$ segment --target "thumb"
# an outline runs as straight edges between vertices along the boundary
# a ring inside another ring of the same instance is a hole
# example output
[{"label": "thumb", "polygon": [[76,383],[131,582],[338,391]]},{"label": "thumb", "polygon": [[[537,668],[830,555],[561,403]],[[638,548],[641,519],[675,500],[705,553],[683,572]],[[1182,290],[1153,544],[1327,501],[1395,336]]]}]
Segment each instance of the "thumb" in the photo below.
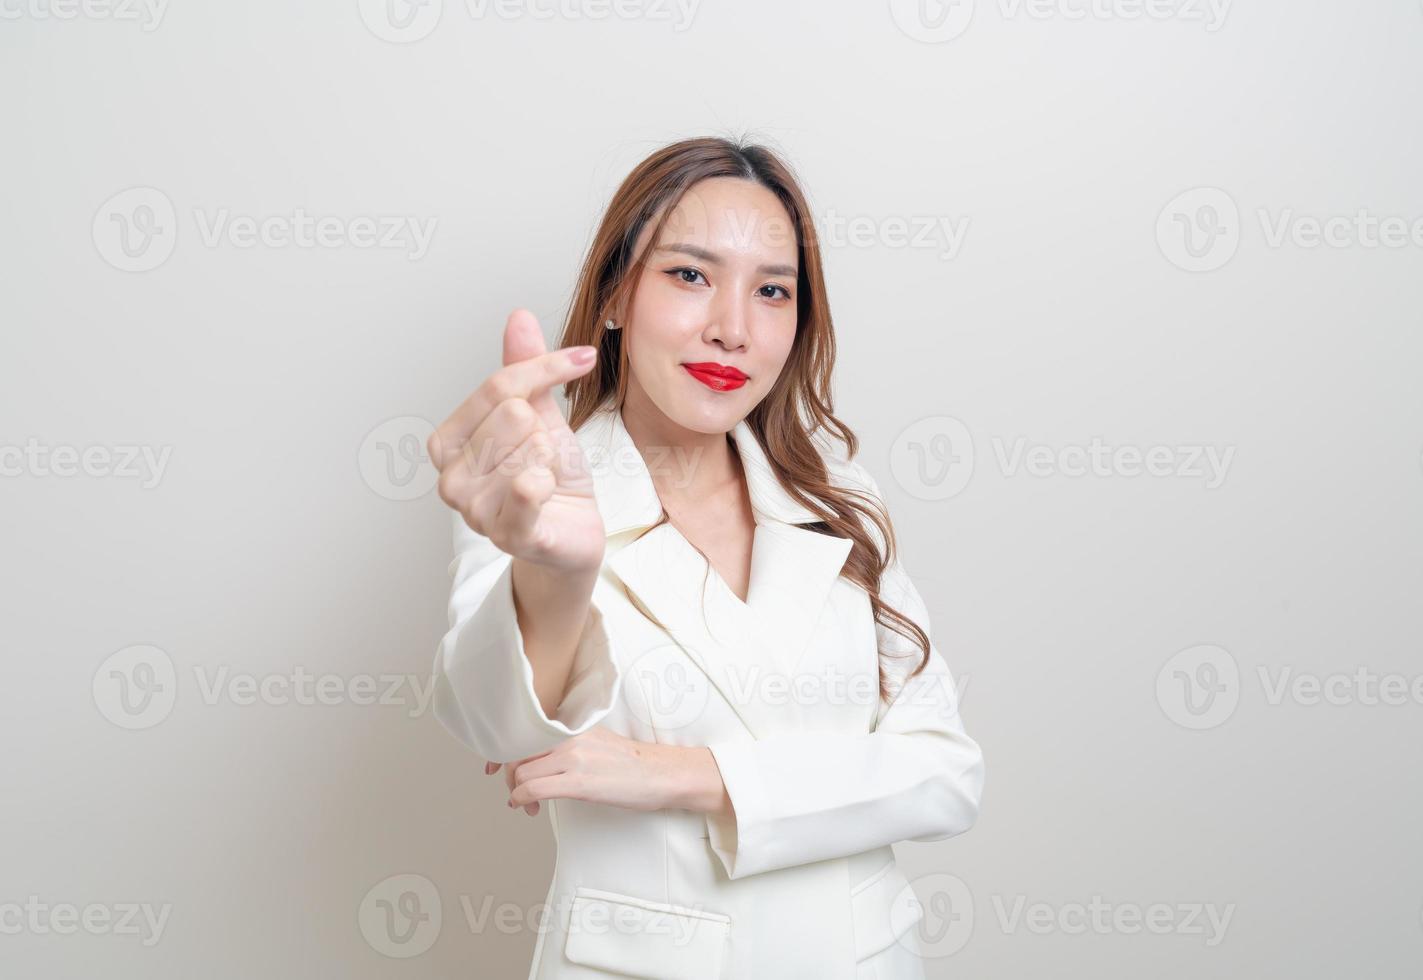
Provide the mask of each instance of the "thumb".
[{"label": "thumb", "polygon": [[523,308],[513,310],[507,319],[503,337],[503,364],[507,365],[530,359],[547,353],[547,348],[539,322],[532,312]]}]

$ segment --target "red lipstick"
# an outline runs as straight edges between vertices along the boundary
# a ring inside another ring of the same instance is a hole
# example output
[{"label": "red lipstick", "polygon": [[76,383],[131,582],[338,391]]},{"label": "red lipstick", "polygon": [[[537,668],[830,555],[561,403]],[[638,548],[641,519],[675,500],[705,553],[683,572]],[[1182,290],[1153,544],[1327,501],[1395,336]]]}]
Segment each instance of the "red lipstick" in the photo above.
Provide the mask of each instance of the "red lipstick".
[{"label": "red lipstick", "polygon": [[695,363],[683,363],[682,366],[695,378],[708,387],[718,391],[730,391],[741,387],[748,379],[748,375],[733,367],[713,362],[699,362]]}]

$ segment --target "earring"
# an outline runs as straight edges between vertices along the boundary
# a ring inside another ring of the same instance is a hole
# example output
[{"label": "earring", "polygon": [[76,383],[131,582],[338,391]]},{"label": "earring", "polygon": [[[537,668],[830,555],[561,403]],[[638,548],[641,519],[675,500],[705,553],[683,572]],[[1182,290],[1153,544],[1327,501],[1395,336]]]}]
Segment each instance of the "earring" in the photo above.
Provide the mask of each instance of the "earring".
[{"label": "earring", "polygon": [[610,331],[620,329],[614,322],[611,318],[605,321],[605,325],[606,329]]}]

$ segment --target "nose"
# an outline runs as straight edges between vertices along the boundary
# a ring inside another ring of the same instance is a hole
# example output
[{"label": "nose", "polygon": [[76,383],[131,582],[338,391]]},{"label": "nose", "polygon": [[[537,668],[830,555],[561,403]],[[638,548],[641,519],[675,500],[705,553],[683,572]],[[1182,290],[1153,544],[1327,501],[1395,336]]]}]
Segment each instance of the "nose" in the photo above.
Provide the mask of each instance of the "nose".
[{"label": "nose", "polygon": [[749,338],[748,324],[749,316],[748,303],[742,300],[733,298],[724,298],[713,307],[711,320],[704,332],[704,339],[710,343],[716,343],[728,350],[737,350],[744,349]]}]

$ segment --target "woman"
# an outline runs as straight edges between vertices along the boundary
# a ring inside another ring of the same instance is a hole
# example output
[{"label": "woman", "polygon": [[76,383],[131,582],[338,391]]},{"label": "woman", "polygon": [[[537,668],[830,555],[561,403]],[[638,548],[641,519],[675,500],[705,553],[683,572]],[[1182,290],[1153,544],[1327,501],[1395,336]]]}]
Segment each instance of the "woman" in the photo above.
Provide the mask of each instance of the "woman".
[{"label": "woman", "polygon": [[[661,980],[923,978],[915,925],[922,913],[890,847],[896,840],[939,841],[969,829],[979,812],[983,756],[960,722],[951,671],[929,640],[925,605],[893,553],[893,534],[875,482],[854,458],[857,437],[830,413],[834,339],[815,232],[803,195],[787,168],[765,148],[697,138],[663,148],[638,166],[616,193],[590,250],[558,349],[548,353],[533,315],[516,310],[504,330],[504,361],[429,439],[442,498],[457,514],[449,627],[435,660],[436,713],[448,730],[505,774],[510,805],[534,814],[547,801],[559,851],[530,980],[631,976]],[[568,397],[567,419],[551,393],[561,383]]]}]

